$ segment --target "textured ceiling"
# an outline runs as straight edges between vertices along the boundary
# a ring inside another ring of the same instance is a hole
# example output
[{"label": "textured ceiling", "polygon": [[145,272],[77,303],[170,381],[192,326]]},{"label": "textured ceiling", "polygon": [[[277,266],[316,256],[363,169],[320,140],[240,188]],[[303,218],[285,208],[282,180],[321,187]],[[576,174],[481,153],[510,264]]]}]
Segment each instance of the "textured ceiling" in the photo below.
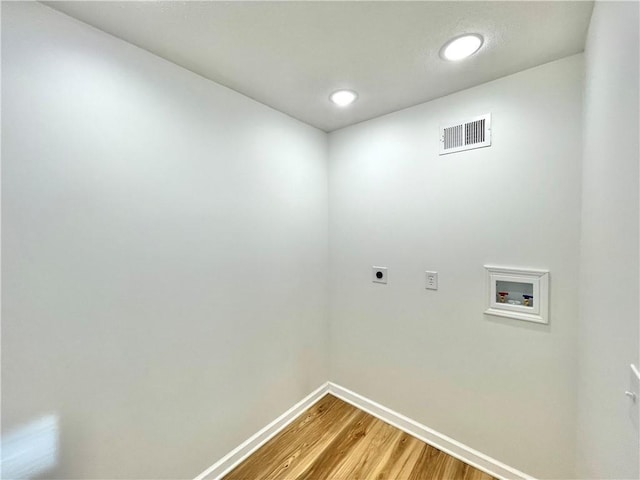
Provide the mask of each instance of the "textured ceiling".
[{"label": "textured ceiling", "polygon": [[[519,71],[583,51],[593,2],[534,1],[487,2],[483,1],[459,2],[366,2],[243,1],[183,2],[146,1],[142,2],[61,1],[44,3],[50,6],[318,128],[329,131],[433,99]],[[449,38],[466,32],[476,32],[485,36],[485,45],[476,55],[459,63],[443,62],[437,53]],[[337,108],[328,101],[329,93],[342,87],[359,92],[359,101],[345,109]]]}]

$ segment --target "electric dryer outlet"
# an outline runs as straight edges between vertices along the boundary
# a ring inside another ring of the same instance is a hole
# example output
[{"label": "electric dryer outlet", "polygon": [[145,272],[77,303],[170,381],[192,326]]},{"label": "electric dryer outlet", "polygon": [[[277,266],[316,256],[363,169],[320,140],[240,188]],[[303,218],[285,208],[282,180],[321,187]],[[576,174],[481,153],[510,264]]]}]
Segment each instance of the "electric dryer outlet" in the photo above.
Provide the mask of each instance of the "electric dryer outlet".
[{"label": "electric dryer outlet", "polygon": [[372,269],[372,281],[376,283],[380,283],[387,284],[387,280],[388,274],[387,267],[373,266]]}]

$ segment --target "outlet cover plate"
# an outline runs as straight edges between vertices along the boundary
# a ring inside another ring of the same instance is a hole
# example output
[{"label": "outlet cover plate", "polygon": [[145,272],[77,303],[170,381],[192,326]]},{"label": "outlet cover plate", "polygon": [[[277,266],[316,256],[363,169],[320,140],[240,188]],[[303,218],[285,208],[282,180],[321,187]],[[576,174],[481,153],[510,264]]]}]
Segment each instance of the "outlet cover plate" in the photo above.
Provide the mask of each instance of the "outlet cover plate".
[{"label": "outlet cover plate", "polygon": [[373,266],[372,269],[372,281],[376,283],[380,283],[387,284],[388,273],[387,268],[388,267]]},{"label": "outlet cover plate", "polygon": [[434,271],[426,271],[425,274],[425,278],[426,282],[425,287],[427,289],[434,290],[438,290],[438,273]]}]

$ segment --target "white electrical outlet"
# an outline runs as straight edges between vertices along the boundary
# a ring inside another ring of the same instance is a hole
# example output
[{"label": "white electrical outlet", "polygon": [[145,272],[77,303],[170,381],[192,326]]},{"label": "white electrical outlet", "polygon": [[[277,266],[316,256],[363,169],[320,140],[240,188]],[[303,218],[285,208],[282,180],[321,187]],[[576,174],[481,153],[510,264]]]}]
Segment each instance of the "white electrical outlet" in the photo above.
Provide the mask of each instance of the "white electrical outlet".
[{"label": "white electrical outlet", "polygon": [[438,288],[438,273],[433,271],[426,271],[426,289],[437,290]]},{"label": "white electrical outlet", "polygon": [[387,275],[388,277],[387,267],[372,266],[372,280],[373,282],[386,284],[387,282]]}]

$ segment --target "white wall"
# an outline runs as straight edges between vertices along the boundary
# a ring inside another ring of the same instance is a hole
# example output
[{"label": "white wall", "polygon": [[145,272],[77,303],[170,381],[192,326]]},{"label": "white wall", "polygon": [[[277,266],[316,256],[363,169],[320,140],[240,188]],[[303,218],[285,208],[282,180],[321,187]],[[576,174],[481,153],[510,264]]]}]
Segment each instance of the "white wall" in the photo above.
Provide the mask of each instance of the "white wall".
[{"label": "white wall", "polygon": [[597,2],[594,9],[585,51],[584,146],[580,306],[580,370],[577,442],[577,470],[580,478],[640,478],[639,459],[638,404],[634,405],[623,393],[630,387],[630,363],[640,364],[638,291],[639,287],[639,165],[640,145],[638,140],[639,124],[639,4],[635,2]]},{"label": "white wall", "polygon": [[2,425],[4,433],[44,413],[59,415],[61,431],[61,464],[48,478],[192,478],[326,380],[327,157],[326,134],[41,5],[2,2],[2,126],[3,198]]},{"label": "white wall", "polygon": [[[579,54],[330,134],[330,263],[331,379],[514,467],[541,478],[569,478],[574,474],[576,354],[581,163],[581,114],[583,59]],[[485,305],[485,264],[546,268],[550,270],[550,326],[482,315]],[[493,145],[489,148],[438,157],[439,123],[487,113],[493,114]],[[389,266],[388,285],[371,282],[371,265]],[[438,292],[424,289],[424,270],[438,270],[440,285]]]}]

